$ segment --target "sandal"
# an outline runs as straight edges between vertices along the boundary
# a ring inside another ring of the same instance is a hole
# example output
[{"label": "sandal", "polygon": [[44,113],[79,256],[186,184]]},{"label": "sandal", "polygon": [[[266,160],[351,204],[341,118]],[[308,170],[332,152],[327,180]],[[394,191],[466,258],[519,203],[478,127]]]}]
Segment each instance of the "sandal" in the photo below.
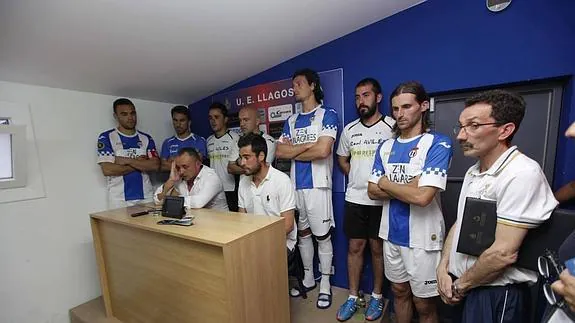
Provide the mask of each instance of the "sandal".
[{"label": "sandal", "polygon": [[[291,288],[289,292],[290,296],[296,298],[301,296],[302,294],[300,290],[298,288],[294,287],[292,288]],[[317,285],[317,284],[314,283],[314,285],[310,287],[306,287],[304,284],[303,286],[306,292],[306,293],[311,291],[315,289]]]},{"label": "sandal", "polygon": [[[323,293],[319,293],[316,305],[318,309],[326,309],[330,307],[332,303],[332,295],[330,294]],[[327,305],[320,305],[320,302],[327,302]]]}]

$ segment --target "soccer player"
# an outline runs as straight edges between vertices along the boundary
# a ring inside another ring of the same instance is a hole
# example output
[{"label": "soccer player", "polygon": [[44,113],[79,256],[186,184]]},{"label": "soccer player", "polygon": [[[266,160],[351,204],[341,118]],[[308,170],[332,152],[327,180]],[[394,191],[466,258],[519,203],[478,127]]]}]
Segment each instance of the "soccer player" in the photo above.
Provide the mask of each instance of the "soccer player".
[{"label": "soccer player", "polygon": [[384,241],[383,253],[386,277],[391,281],[397,323],[411,323],[414,303],[421,322],[438,322],[436,305],[437,287],[437,280],[435,271],[440,259],[445,230],[443,216],[440,206],[439,193],[446,189],[447,171],[452,155],[452,144],[450,138],[442,134],[429,132],[429,97],[419,82],[408,82],[398,85],[390,96],[393,117],[396,121],[394,128],[395,138],[386,141],[377,148],[371,175],[368,186],[368,196],[373,199],[383,200],[383,209],[379,235]]},{"label": "soccer player", "polygon": [[242,176],[238,190],[238,198],[239,212],[259,214],[264,214],[270,216],[282,217],[285,219],[287,256],[290,258],[294,251],[297,239],[297,233],[294,215],[295,207],[295,191],[289,177],[284,173],[274,168],[266,162],[267,148],[267,144],[265,139],[257,134],[250,133],[239,138],[240,163],[244,170],[246,176]]},{"label": "soccer player", "polygon": [[103,175],[107,177],[108,197],[108,208],[114,208],[125,207],[140,203],[152,201],[153,188],[147,172],[156,171],[160,163],[154,141],[151,136],[136,129],[137,121],[137,115],[134,104],[128,99],[120,98],[113,102],[114,117],[118,123],[118,127],[99,134],[97,147],[98,157],[97,161],[101,168]]},{"label": "soccer player", "polygon": [[267,152],[266,163],[272,164],[274,159],[275,153],[276,140],[271,136],[263,132],[259,129],[259,125],[261,121],[258,113],[256,108],[252,107],[243,107],[239,112],[240,127],[244,136],[250,133],[260,134],[265,140],[267,147]]},{"label": "soccer player", "polygon": [[344,231],[349,240],[348,255],[348,264],[349,296],[345,303],[341,306],[337,314],[337,320],[344,321],[350,319],[356,311],[358,306],[357,302],[360,278],[363,265],[363,259],[364,249],[368,240],[372,257],[374,280],[373,292],[365,314],[366,320],[371,321],[377,320],[382,314],[383,308],[382,288],[384,267],[383,262],[383,241],[378,235],[382,212],[382,200],[371,200],[368,195],[367,188],[376,149],[380,143],[392,137],[392,131],[395,121],[390,117],[382,115],[379,108],[383,96],[379,82],[371,77],[362,80],[356,85],[355,92],[356,109],[360,117],[345,126],[340,139],[337,151],[338,162],[342,170],[348,177],[348,183],[345,196]]},{"label": "soccer player", "polygon": [[318,308],[323,309],[330,307],[332,302],[330,279],[333,253],[330,230],[335,224],[333,218],[332,191],[333,145],[337,134],[338,122],[336,111],[322,106],[323,93],[318,74],[310,69],[303,69],[295,73],[292,80],[296,100],[303,105],[303,111],[289,117],[286,121],[276,149],[276,157],[292,160],[290,178],[296,189],[296,207],[299,212],[298,231],[299,239],[299,247],[305,271],[303,283],[306,289],[310,290],[316,287],[312,268],[314,252],[312,234],[317,239],[321,278],[319,296],[316,304]]},{"label": "soccer player", "polygon": [[214,133],[207,140],[207,150],[210,163],[210,167],[214,169],[220,178],[223,184],[228,206],[230,211],[237,212],[237,192],[236,179],[234,175],[243,173],[243,169],[235,163],[239,157],[238,152],[237,144],[239,137],[236,133],[228,130],[227,121],[228,123],[228,111],[225,105],[219,102],[215,102],[209,106],[209,119],[210,125]]},{"label": "soccer player", "polygon": [[162,146],[160,155],[161,159],[161,171],[170,171],[172,162],[182,148],[189,147],[196,149],[199,152],[201,160],[207,157],[206,144],[206,140],[202,137],[191,132],[190,129],[190,125],[189,112],[187,106],[174,106],[171,111],[172,121],[175,135],[165,140]]}]

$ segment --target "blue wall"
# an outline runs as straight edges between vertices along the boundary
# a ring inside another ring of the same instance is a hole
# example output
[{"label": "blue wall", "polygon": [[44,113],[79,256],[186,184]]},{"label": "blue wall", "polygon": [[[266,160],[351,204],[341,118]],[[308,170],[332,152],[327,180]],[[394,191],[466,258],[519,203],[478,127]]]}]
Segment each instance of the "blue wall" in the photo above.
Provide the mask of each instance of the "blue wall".
[{"label": "blue wall", "polygon": [[[319,71],[343,67],[344,73],[345,124],[356,118],[354,103],[354,87],[357,81],[366,76],[373,76],[380,81],[385,94],[390,93],[395,85],[403,81],[414,79],[421,81],[429,92],[442,92],[575,74],[575,0],[515,0],[506,11],[495,14],[488,11],[483,0],[430,0],[425,3],[388,18],[294,58],[236,84],[224,91],[242,88],[290,77],[295,70],[304,67],[309,67]],[[575,177],[575,168],[568,162],[575,160],[575,151],[562,135],[571,121],[575,121],[575,85],[571,80],[567,85],[562,111],[555,174],[553,187],[557,188]],[[207,137],[210,132],[207,116],[207,107],[211,100],[207,98],[191,105],[194,131]],[[346,243],[339,234],[335,244],[336,252],[336,284],[346,286],[347,282],[345,269]],[[339,219],[343,209],[343,193],[335,193],[334,206]],[[388,112],[387,99],[383,111]],[[342,225],[340,221],[338,234]]]}]

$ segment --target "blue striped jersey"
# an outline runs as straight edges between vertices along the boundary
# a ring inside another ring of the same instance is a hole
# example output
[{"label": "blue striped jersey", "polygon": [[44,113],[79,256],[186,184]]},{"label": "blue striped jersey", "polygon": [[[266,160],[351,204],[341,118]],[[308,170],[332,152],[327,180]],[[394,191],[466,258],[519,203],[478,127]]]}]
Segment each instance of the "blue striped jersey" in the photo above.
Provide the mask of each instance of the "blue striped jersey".
[{"label": "blue striped jersey", "polygon": [[[105,162],[114,163],[116,156],[121,157],[136,158],[142,156],[153,157],[157,157],[156,147],[154,141],[150,135],[139,131],[130,136],[121,133],[116,129],[111,129],[100,134],[98,138],[98,144],[97,151],[98,157],[97,162],[101,163]],[[151,181],[148,174],[136,170],[122,176],[107,176],[107,185],[109,192],[109,199],[112,200],[128,201],[146,199],[152,198],[153,193]]]},{"label": "blue striped jersey", "polygon": [[[452,143],[450,138],[444,135],[436,133],[425,133],[409,139],[394,138],[383,142],[377,149],[369,181],[376,184],[382,176],[386,176],[391,182],[402,184],[408,183],[415,177],[420,176],[418,184],[419,187],[429,186],[438,188],[440,192],[446,189],[447,173],[452,156]],[[424,207],[409,204],[397,199],[388,199],[383,201],[383,208],[379,236],[383,239],[400,246],[430,250],[442,250],[445,228],[438,192],[430,204]]]},{"label": "blue striped jersey", "polygon": [[[335,110],[318,105],[314,110],[306,113],[303,112],[294,114],[286,120],[279,141],[283,143],[290,142],[295,145],[317,142],[320,136],[327,136],[335,139],[337,135],[338,125],[338,118]],[[304,161],[292,160],[290,172],[290,178],[296,189],[327,188],[331,189],[332,184],[333,156],[333,152],[325,159],[309,161]]]}]

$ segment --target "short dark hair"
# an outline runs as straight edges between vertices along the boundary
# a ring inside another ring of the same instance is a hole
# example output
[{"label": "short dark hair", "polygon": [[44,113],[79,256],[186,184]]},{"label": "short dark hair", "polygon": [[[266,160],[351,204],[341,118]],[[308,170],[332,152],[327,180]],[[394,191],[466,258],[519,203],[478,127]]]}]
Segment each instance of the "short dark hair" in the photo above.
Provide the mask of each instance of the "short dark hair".
[{"label": "short dark hair", "polygon": [[368,85],[372,85],[372,88],[375,94],[377,95],[382,93],[381,87],[379,82],[375,79],[370,77],[366,78],[365,78],[358,82],[355,88],[357,89],[358,87]]},{"label": "short dark hair", "polygon": [[192,157],[193,157],[199,161],[200,161],[201,163],[202,159],[197,149],[192,147],[183,147],[185,148],[181,148],[178,152],[178,156],[183,156],[181,155],[187,154]]},{"label": "short dark hair", "polygon": [[264,152],[264,159],[268,158],[267,157],[267,145],[265,140],[260,134],[250,133],[239,138],[238,144],[239,148],[245,147],[251,145],[251,149],[258,157],[260,152]]},{"label": "short dark hair", "polygon": [[213,102],[209,107],[208,111],[216,109],[220,110],[224,117],[228,117],[228,110],[226,106],[223,103],[216,101],[217,102]]},{"label": "short dark hair", "polygon": [[[390,107],[392,112],[393,110],[392,99],[397,96],[401,94],[407,93],[414,94],[416,101],[420,104],[424,103],[425,101],[429,102],[430,98],[423,85],[417,81],[409,81],[400,84],[393,90],[390,96]],[[430,113],[429,109],[423,113],[422,118],[422,129],[425,133],[430,128],[431,124],[430,117]],[[393,130],[396,135],[399,135],[399,129],[396,122],[394,126]]]},{"label": "short dark hair", "polygon": [[188,107],[181,105],[177,105],[179,106],[174,106],[171,110],[171,116],[174,117],[174,114],[176,113],[185,114],[189,121],[189,111]]},{"label": "short dark hair", "polygon": [[132,101],[126,98],[117,98],[113,103],[113,110],[115,114],[118,106],[123,105],[129,105],[135,108],[135,106]]},{"label": "short dark hair", "polygon": [[305,69],[297,70],[292,77],[292,80],[296,78],[298,76],[304,76],[306,79],[309,85],[314,84],[314,88],[313,92],[315,98],[318,103],[321,103],[324,97],[324,95],[323,91],[321,87],[320,77],[319,77],[318,73],[308,68],[303,68]]},{"label": "short dark hair", "polygon": [[505,140],[509,144],[517,132],[525,114],[526,103],[521,96],[504,90],[489,90],[475,95],[465,101],[465,106],[466,108],[473,105],[483,103],[491,106],[491,111],[490,116],[494,118],[496,123],[502,125],[508,123],[513,123],[515,126],[515,131]]}]

